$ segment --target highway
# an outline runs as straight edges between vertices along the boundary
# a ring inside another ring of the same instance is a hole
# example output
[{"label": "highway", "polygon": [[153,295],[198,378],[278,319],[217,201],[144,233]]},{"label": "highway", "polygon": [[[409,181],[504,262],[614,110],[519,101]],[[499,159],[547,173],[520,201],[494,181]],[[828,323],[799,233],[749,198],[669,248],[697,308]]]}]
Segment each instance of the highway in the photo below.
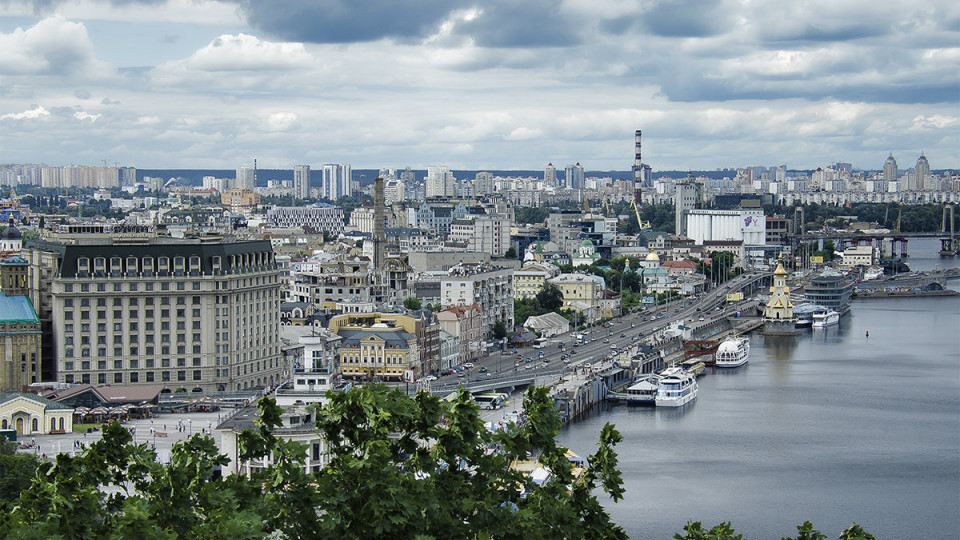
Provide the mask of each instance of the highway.
[{"label": "highway", "polygon": [[[716,311],[725,301],[727,293],[734,292],[771,274],[766,272],[739,276],[708,292],[696,296],[686,297],[631,313],[610,320],[608,328],[597,326],[552,337],[545,348],[522,347],[512,354],[511,349],[482,357],[474,361],[472,368],[465,368],[461,374],[443,375],[430,384],[431,391],[441,393],[454,390],[459,383],[469,387],[495,385],[513,386],[518,381],[554,377],[559,378],[570,369],[601,359],[615,350],[620,351],[633,346],[664,329],[673,322],[681,319],[696,325],[702,315],[706,324],[717,318],[735,315],[739,305],[728,306],[722,311]],[[583,334],[588,342],[576,346],[577,333]],[[568,354],[571,358],[565,363],[560,357]],[[526,358],[517,364],[519,354]],[[482,373],[480,368],[486,368],[487,373]]]}]

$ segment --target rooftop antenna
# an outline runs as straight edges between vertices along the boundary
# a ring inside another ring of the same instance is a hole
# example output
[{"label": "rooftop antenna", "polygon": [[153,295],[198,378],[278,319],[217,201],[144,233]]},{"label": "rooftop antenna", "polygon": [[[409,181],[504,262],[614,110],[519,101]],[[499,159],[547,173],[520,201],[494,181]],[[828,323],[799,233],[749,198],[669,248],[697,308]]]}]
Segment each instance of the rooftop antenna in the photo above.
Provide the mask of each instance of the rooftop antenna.
[{"label": "rooftop antenna", "polygon": [[255,157],[254,159],[253,182],[253,186],[254,188],[256,187],[257,175],[257,161]]}]

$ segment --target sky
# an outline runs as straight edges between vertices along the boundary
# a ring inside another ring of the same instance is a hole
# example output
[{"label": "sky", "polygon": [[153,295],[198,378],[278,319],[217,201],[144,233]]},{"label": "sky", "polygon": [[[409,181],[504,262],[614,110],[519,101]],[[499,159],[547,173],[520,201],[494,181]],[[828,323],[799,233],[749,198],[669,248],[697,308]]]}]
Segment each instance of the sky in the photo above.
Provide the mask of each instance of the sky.
[{"label": "sky", "polygon": [[891,152],[905,170],[924,152],[933,169],[960,169],[960,3],[955,0],[688,0],[0,0],[0,162],[131,166],[141,168],[236,168],[257,162],[261,168],[291,168],[296,164],[347,163],[356,168],[448,166],[453,169],[542,169],[548,162],[561,167],[578,162],[591,171],[628,170],[633,165],[635,129],[643,130],[643,161],[656,170],[705,170],[763,165],[805,170],[844,161],[863,169],[880,169]]}]

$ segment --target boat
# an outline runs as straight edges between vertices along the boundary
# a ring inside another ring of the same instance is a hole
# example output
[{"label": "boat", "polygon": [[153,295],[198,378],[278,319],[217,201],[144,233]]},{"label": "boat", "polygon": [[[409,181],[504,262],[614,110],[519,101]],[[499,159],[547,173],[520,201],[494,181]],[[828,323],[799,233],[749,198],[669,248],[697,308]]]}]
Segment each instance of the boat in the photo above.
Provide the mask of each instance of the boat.
[{"label": "boat", "polygon": [[821,328],[838,324],[839,323],[840,315],[836,311],[830,310],[826,310],[828,311],[815,313],[813,317],[812,327],[817,328]]},{"label": "boat", "polygon": [[706,365],[701,359],[697,358],[691,358],[682,362],[681,366],[683,370],[696,376],[698,376],[704,372]]},{"label": "boat", "polygon": [[658,389],[655,401],[656,407],[679,407],[695,399],[698,392],[698,384],[694,375],[686,372],[678,367],[673,367],[667,369],[660,373],[660,378],[658,384]]},{"label": "boat", "polygon": [[750,349],[750,342],[748,337],[731,337],[721,343],[715,356],[715,367],[738,367],[747,363]]},{"label": "boat", "polygon": [[813,320],[813,314],[820,312],[825,312],[827,308],[811,303],[804,303],[794,307],[794,316],[796,320],[795,327],[811,327]]},{"label": "boat", "polygon": [[655,405],[658,388],[658,384],[659,376],[652,374],[636,379],[633,384],[621,392],[609,392],[607,396],[607,400],[615,402],[626,403],[632,405],[644,405],[651,406]]}]

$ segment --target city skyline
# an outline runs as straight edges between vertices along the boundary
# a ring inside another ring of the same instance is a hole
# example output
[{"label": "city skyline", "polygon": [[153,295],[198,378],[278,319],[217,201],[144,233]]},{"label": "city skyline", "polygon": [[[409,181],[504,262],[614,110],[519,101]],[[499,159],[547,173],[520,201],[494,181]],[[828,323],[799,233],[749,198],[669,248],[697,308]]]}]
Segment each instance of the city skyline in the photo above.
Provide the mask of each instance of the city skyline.
[{"label": "city skyline", "polygon": [[255,156],[261,168],[291,169],[298,164],[349,163],[355,168],[446,165],[451,169],[541,170],[549,162],[560,168],[579,162],[588,170],[628,170],[633,161],[633,131],[644,129],[643,161],[657,170],[736,168],[762,164],[809,170],[839,161],[878,171],[889,153],[906,169],[924,152],[936,170],[960,164],[959,8],[949,2],[865,4],[806,3],[785,13],[783,4],[708,2],[691,9],[680,3],[488,2],[479,7],[459,1],[411,5],[356,2],[334,7],[316,2],[287,2],[283,11],[269,3],[198,0],[39,2],[14,1],[0,3],[0,162],[115,163],[142,168],[236,168],[250,165]]}]

